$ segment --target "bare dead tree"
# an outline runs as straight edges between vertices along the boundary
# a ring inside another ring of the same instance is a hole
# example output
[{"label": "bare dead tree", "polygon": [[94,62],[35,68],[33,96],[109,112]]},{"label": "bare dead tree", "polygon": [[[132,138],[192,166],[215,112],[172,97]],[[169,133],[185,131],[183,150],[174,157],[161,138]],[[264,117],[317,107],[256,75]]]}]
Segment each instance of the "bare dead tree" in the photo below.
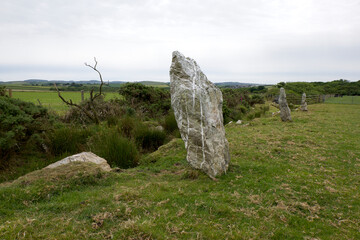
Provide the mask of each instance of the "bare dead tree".
[{"label": "bare dead tree", "polygon": [[85,63],[85,66],[89,67],[98,73],[101,82],[99,88],[99,92],[98,92],[94,94],[94,88],[91,89],[90,94],[90,98],[88,102],[90,110],[90,112],[86,107],[86,105],[84,106],[74,103],[71,99],[67,100],[62,97],[60,92],[56,85],[56,83],[54,83],[54,85],[57,91],[59,97],[63,102],[69,106],[72,106],[77,108],[83,112],[88,118],[96,124],[100,123],[97,111],[96,112],[95,104],[94,100],[103,95],[102,90],[102,88],[104,84],[102,76],[100,72],[97,68],[98,63],[95,57],[94,58],[95,63],[94,66]]}]

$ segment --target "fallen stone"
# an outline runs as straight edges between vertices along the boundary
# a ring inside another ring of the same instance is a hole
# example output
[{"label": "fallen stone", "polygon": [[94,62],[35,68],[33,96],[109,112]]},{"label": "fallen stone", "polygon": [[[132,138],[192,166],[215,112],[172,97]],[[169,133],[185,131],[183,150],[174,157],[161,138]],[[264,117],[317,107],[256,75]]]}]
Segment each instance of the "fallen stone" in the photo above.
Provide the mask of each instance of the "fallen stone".
[{"label": "fallen stone", "polygon": [[74,162],[89,162],[97,164],[102,170],[107,171],[111,171],[111,167],[110,166],[105,159],[102,158],[98,156],[91,152],[81,152],[83,153],[76,154],[65,158],[47,166],[47,167],[44,168],[55,168]]},{"label": "fallen stone", "polygon": [[289,108],[287,103],[285,89],[283,88],[281,88],[280,91],[279,101],[280,115],[282,121],[292,121],[291,116],[290,108]]},{"label": "fallen stone", "polygon": [[240,121],[239,119],[236,123],[237,125],[241,125],[242,123],[241,119]]},{"label": "fallen stone", "polygon": [[307,106],[306,98],[306,94],[304,93],[302,94],[301,107],[300,105],[300,110],[304,111],[308,111]]},{"label": "fallen stone", "polygon": [[211,82],[207,78],[193,59],[187,58],[176,50],[172,55],[172,62],[170,70],[171,105],[174,110],[175,118],[187,151],[187,160],[192,167],[203,171],[212,178],[227,172],[230,160],[228,142],[225,136],[225,129],[223,125],[222,105],[223,100],[221,91]]}]

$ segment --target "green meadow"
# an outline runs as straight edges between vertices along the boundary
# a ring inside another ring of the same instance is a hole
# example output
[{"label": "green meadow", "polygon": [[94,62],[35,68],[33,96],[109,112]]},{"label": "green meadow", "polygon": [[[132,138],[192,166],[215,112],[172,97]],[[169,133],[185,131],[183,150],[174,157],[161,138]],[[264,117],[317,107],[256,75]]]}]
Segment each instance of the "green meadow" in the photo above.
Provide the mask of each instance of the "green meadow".
[{"label": "green meadow", "polygon": [[230,145],[231,163],[227,174],[214,181],[199,171],[191,169],[186,161],[186,153],[182,139],[175,139],[155,152],[142,158],[137,168],[107,173],[101,172],[95,165],[72,164],[61,170],[41,170],[25,176],[13,182],[0,184],[0,239],[280,239],[360,239],[360,105],[317,104],[308,106],[309,112],[292,112],[293,122],[285,123],[280,121],[279,116],[254,119],[248,126],[232,124],[226,126],[227,137]]},{"label": "green meadow", "polygon": [[[17,98],[22,100],[34,103],[38,105],[40,100],[41,105],[60,114],[66,113],[64,112],[70,108],[58,97],[57,91],[13,91],[13,98]],[[61,92],[61,95],[67,100],[71,99],[75,103],[81,103],[81,92],[75,92]],[[106,100],[113,99],[121,96],[116,92],[107,92],[104,94]],[[84,98],[86,99],[90,98],[89,96],[90,92],[84,92]]]},{"label": "green meadow", "polygon": [[360,104],[360,96],[344,96],[342,97],[334,97],[330,98],[325,101],[326,103],[330,103],[345,104]]}]

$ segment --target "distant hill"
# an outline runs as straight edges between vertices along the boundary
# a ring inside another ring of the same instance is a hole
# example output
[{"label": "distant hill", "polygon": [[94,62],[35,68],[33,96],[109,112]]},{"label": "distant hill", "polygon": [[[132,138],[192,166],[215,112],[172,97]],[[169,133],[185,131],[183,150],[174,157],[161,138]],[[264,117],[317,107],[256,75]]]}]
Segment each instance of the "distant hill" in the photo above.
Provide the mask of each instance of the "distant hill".
[{"label": "distant hill", "polygon": [[247,83],[233,82],[222,82],[220,83],[215,83],[216,86],[220,87],[237,88],[245,88],[257,86],[264,85],[262,84]]},{"label": "distant hill", "polygon": [[[57,83],[61,83],[65,84],[67,83],[86,84],[100,84],[100,80],[54,80],[34,79],[26,79],[28,80],[18,81],[7,81],[9,82],[0,81],[0,84],[4,85],[8,84],[25,85],[49,85],[55,82]],[[265,85],[263,84],[246,83],[234,82],[222,82],[218,83],[215,83],[216,86],[223,88],[225,87],[230,88],[241,88],[258,86]],[[152,81],[138,81],[135,83],[140,83],[145,85],[148,86],[167,88],[170,86],[170,82]],[[118,87],[123,84],[129,82],[127,81],[103,81],[107,84],[108,83],[113,87]]]}]

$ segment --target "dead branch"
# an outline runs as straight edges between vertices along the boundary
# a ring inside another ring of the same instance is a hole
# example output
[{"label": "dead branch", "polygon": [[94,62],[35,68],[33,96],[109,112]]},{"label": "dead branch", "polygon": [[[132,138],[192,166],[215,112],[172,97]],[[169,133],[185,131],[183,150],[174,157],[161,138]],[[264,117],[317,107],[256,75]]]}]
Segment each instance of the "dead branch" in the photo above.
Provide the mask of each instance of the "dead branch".
[{"label": "dead branch", "polygon": [[100,80],[101,81],[99,89],[99,93],[97,93],[94,95],[93,96],[94,89],[91,90],[90,95],[90,100],[93,101],[98,97],[102,95],[102,88],[104,84],[102,76],[100,72],[97,68],[97,65],[98,63],[95,57],[94,56],[95,65],[93,66],[90,65],[85,62],[85,66],[89,67],[98,73]]},{"label": "dead branch", "polygon": [[[72,106],[76,107],[82,111],[87,117],[97,124],[99,124],[99,120],[98,115],[96,111],[94,100],[103,94],[102,92],[102,88],[104,84],[102,76],[100,72],[97,68],[98,63],[95,57],[94,58],[95,63],[94,66],[92,66],[86,63],[85,62],[85,66],[89,67],[98,73],[101,82],[99,88],[99,92],[94,94],[94,88],[91,89],[90,94],[90,100],[88,104],[89,104],[90,111],[89,111],[83,106],[73,103],[71,99],[67,100],[62,97],[60,92],[56,85],[56,83],[54,83],[54,85],[57,91],[59,98],[65,103],[70,106]],[[91,110],[92,114],[90,112]]]},{"label": "dead branch", "polygon": [[82,111],[86,116],[97,124],[98,124],[98,120],[95,119],[97,119],[95,116],[95,118],[83,107],[75,103],[74,104],[70,98],[69,101],[65,100],[61,94],[61,93],[57,87],[56,83],[54,81],[54,87],[56,88],[59,98],[66,104],[70,106],[72,106],[76,107]]}]

